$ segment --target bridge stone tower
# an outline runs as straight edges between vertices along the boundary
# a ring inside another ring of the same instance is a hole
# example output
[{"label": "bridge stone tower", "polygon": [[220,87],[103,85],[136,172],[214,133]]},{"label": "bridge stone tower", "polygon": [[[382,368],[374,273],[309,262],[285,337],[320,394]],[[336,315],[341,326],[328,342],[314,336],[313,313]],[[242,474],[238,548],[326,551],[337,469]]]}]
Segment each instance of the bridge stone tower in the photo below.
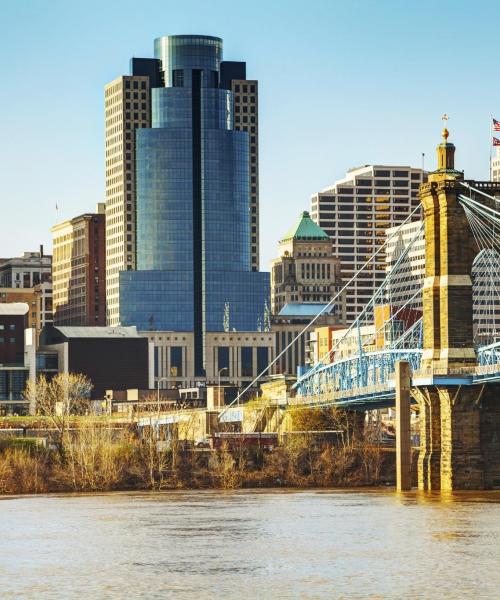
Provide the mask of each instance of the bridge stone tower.
[{"label": "bridge stone tower", "polygon": [[423,368],[450,370],[477,362],[473,345],[472,298],[472,285],[471,276],[474,243],[465,212],[458,201],[463,173],[454,169],[455,146],[447,141],[449,131],[443,130],[443,142],[437,147],[438,169],[429,175],[428,182],[421,185],[420,196],[424,213],[426,248],[426,267],[423,294],[424,327],[423,331],[424,339]]},{"label": "bridge stone tower", "polygon": [[455,146],[448,142],[448,130],[444,129],[442,143],[437,147],[438,169],[430,174],[427,183],[422,184],[419,194],[424,211],[426,268],[423,292],[423,351],[421,372],[414,377],[413,393],[419,403],[421,448],[418,463],[418,483],[421,490],[482,489],[490,484],[485,478],[485,457],[497,464],[500,455],[496,438],[500,437],[498,405],[500,401],[498,386],[472,385],[471,371],[477,364],[473,340],[473,304],[471,275],[475,242],[464,210],[457,197],[463,190],[463,173],[454,169]]}]

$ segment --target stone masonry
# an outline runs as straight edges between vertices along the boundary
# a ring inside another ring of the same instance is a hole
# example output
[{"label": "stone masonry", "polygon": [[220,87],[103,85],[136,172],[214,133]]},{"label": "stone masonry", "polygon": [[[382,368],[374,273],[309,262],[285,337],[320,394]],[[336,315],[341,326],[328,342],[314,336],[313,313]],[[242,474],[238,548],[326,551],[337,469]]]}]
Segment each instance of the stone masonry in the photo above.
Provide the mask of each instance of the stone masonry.
[{"label": "stone masonry", "polygon": [[[466,372],[468,367],[475,367],[476,361],[473,339],[471,270],[474,256],[474,242],[465,213],[458,200],[464,173],[454,170],[454,146],[448,142],[448,130],[443,130],[443,141],[438,147],[438,169],[429,175],[429,181],[420,187],[420,197],[424,211],[426,246],[426,273],[423,292],[423,342],[422,371],[432,383],[412,390],[420,408],[421,447],[418,462],[418,489],[432,490],[484,489],[500,481],[500,387],[493,385],[466,385]],[[464,385],[459,384],[462,376]]]}]

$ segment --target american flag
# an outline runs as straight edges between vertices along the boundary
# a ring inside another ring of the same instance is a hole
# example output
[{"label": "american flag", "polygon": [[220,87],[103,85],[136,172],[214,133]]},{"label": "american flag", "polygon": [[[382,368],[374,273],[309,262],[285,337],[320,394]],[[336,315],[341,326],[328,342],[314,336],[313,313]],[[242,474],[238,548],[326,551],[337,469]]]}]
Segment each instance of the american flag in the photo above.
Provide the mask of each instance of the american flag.
[{"label": "american flag", "polygon": [[493,131],[500,131],[500,122],[493,118]]},{"label": "american flag", "polygon": [[493,137],[493,141],[492,145],[495,146],[500,146],[500,139],[499,139],[495,137]]}]

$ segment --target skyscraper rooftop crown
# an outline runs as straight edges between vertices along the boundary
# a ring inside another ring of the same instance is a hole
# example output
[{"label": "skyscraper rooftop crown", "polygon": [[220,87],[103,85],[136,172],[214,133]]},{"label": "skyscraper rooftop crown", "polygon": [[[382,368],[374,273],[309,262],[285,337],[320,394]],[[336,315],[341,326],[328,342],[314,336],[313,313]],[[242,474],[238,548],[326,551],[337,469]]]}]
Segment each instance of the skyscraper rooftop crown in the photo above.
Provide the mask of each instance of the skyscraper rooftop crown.
[{"label": "skyscraper rooftop crown", "polygon": [[288,241],[292,239],[311,240],[321,241],[329,239],[328,234],[311,219],[309,212],[303,211],[298,221],[287,233],[282,239],[281,242]]}]

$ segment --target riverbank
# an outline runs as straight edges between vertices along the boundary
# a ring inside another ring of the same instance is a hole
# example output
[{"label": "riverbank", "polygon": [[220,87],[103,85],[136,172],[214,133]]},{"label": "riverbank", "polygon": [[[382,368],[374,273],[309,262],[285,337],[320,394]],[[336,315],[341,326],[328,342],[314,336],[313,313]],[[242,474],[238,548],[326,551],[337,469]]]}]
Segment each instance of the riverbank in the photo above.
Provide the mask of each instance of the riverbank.
[{"label": "riverbank", "polygon": [[157,442],[139,439],[125,431],[119,433],[93,429],[79,431],[59,450],[43,448],[30,440],[0,445],[0,494],[40,494],[52,492],[72,492],[193,489],[276,488],[333,488],[388,485],[394,482],[394,453],[372,444],[360,443],[346,446],[327,444],[315,446],[306,434],[272,450],[227,445],[215,450],[193,448],[174,441],[165,449],[159,448]]}]

